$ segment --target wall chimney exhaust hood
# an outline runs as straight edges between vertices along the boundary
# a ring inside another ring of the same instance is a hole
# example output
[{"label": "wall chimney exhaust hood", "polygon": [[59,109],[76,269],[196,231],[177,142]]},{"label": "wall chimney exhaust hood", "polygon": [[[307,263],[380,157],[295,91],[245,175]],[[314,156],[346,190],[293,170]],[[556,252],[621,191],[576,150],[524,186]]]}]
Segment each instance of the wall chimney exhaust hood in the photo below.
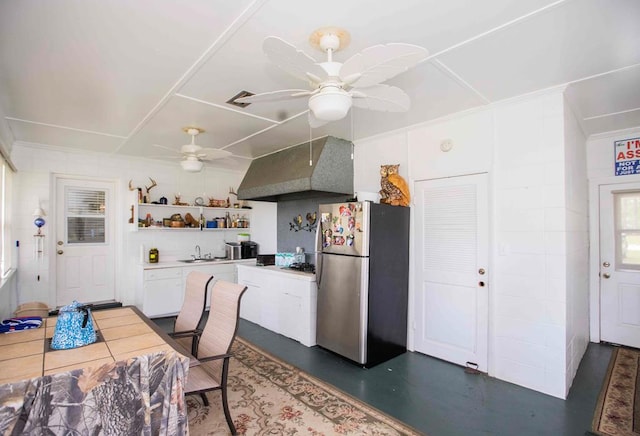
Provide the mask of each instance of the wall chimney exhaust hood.
[{"label": "wall chimney exhaust hood", "polygon": [[294,146],[252,161],[237,191],[237,199],[244,200],[276,201],[293,200],[314,197],[324,197],[340,195],[353,196],[353,162],[351,158],[352,142],[330,136],[326,136],[312,141],[312,166],[309,165],[310,155],[308,142]]}]

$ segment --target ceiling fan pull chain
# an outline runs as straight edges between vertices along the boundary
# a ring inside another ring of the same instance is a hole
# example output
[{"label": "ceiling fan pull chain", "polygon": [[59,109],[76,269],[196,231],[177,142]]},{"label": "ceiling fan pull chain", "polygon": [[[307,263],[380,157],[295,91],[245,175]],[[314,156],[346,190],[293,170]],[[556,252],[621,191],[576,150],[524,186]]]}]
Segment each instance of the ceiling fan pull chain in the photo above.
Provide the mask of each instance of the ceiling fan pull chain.
[{"label": "ceiling fan pull chain", "polygon": [[309,154],[310,152],[309,166],[312,166],[313,164],[312,151],[312,129],[310,125],[309,128]]},{"label": "ceiling fan pull chain", "polygon": [[355,109],[351,108],[350,119],[350,127],[351,133],[350,131],[351,141],[351,160],[354,160],[354,130],[353,125],[354,127],[354,120],[353,122],[354,116],[354,110]]}]

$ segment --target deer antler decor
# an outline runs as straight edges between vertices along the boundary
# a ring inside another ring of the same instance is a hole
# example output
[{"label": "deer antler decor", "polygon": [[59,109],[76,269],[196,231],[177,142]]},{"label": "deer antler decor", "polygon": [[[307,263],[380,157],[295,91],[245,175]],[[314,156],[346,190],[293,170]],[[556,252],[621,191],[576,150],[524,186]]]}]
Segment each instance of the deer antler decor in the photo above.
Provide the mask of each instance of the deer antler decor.
[{"label": "deer antler decor", "polygon": [[147,187],[145,185],[145,188],[148,195],[149,193],[149,192],[153,187],[157,186],[157,182],[150,177],[149,178],[152,183],[151,185]]},{"label": "deer antler decor", "polygon": [[[153,179],[150,176],[149,178],[152,183],[149,187],[145,186],[145,188],[148,195],[149,193],[149,192],[153,187],[157,186],[157,182]],[[135,191],[137,189],[141,189],[138,187],[133,187],[132,183],[132,179],[130,179],[128,185],[129,190],[131,191]]]}]

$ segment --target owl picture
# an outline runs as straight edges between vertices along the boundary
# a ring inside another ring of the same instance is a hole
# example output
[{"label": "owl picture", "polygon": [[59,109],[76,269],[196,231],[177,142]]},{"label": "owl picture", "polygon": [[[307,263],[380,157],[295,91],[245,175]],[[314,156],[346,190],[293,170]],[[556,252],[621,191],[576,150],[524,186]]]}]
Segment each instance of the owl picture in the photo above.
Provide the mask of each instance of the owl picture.
[{"label": "owl picture", "polygon": [[410,195],[409,188],[403,177],[398,174],[399,163],[394,165],[381,165],[380,171],[381,179],[380,202],[396,206],[408,206],[410,202]]}]

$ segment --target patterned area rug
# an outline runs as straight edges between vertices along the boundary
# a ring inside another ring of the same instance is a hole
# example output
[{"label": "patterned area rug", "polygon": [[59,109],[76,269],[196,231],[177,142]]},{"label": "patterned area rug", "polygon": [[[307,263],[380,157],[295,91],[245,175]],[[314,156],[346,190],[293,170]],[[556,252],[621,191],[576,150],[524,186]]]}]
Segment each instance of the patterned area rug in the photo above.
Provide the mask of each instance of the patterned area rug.
[{"label": "patterned area rug", "polygon": [[[237,337],[232,349],[235,358],[231,359],[229,375],[229,407],[238,433],[249,435],[356,435],[418,435],[422,434],[379,411],[265,352]],[[230,435],[221,406],[220,391],[208,393],[210,407],[203,406],[199,396],[187,396],[190,435]]]},{"label": "patterned area rug", "polygon": [[640,390],[639,386],[640,380],[639,374],[640,364],[640,350],[625,348],[616,348],[613,352],[605,380],[596,408],[593,421],[592,430],[596,435],[619,436],[629,436],[640,435]]}]

